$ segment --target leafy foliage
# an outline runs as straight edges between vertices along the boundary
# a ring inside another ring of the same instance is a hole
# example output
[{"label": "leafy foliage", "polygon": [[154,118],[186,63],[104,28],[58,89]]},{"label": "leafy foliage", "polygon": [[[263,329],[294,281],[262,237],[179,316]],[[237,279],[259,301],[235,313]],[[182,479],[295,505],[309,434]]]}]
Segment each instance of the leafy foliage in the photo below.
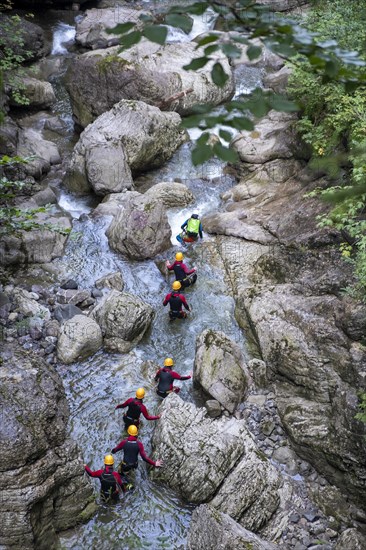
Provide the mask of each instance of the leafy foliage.
[{"label": "leafy foliage", "polygon": [[[14,200],[26,185],[23,181],[10,181],[5,175],[1,175],[0,180],[0,237],[2,238],[7,235],[18,236],[24,231],[28,231],[40,229],[48,229],[52,231],[56,231],[63,234],[68,234],[71,230],[59,227],[49,223],[40,223],[36,220],[37,214],[46,212],[50,206],[28,209],[20,209],[14,205]],[[28,162],[28,158],[2,156],[0,159],[0,168],[17,164],[23,164]]]},{"label": "leafy foliage", "polygon": [[[3,12],[12,8],[12,2],[8,1],[0,4],[0,93],[3,93],[6,86],[11,87],[13,100],[20,105],[27,105],[29,101],[24,94],[25,87],[21,78],[22,74],[20,68],[23,63],[31,57],[31,53],[24,49],[24,34],[20,24],[21,20],[18,15],[5,16]],[[0,106],[0,124],[4,116]]]},{"label": "leafy foliage", "polygon": [[[313,73],[322,82],[336,82],[335,86],[343,85],[356,87],[366,82],[365,62],[356,52],[342,49],[335,40],[321,40],[316,32],[307,30],[296,21],[270,12],[264,6],[258,5],[252,0],[239,0],[234,4],[221,1],[205,2],[197,2],[187,6],[173,6],[165,16],[164,23],[179,28],[188,34],[192,27],[192,15],[202,15],[209,8],[221,17],[224,32],[210,31],[198,40],[196,48],[198,54],[184,69],[198,71],[211,61],[211,76],[214,83],[220,87],[225,86],[229,78],[221,59],[226,58],[231,61],[240,57],[244,48],[249,59],[256,59],[262,54],[262,47],[252,41],[261,38],[263,44],[277,54],[287,59],[300,56],[306,59]],[[248,101],[242,98],[224,104],[224,113],[218,114],[212,111],[212,106],[198,106],[195,113],[184,120],[183,125],[187,128],[198,126],[204,131],[218,125],[236,130],[253,129],[252,117],[262,117],[272,108],[281,111],[293,111],[298,109],[297,103],[282,96],[264,93],[258,89]],[[167,36],[167,28],[161,24],[161,15],[155,20],[150,16],[143,15],[140,19],[144,24],[141,30],[141,22],[135,25],[129,22],[108,31],[114,34],[120,34],[121,50],[128,48],[145,37],[160,44],[164,44]],[[197,143],[192,156],[194,164],[200,164],[215,155],[226,161],[230,158],[234,161],[237,157],[234,152],[224,145],[214,147],[207,144],[207,140],[202,143]]]},{"label": "leafy foliage", "polygon": [[[305,141],[311,146],[313,153],[312,166],[318,169],[327,171],[331,178],[339,179],[340,167],[343,167],[343,184],[316,191],[310,195],[317,195],[334,205],[329,214],[320,217],[319,222],[321,226],[333,226],[342,232],[347,239],[341,244],[340,251],[345,259],[353,263],[358,281],[356,287],[349,289],[356,297],[365,299],[366,279],[366,221],[365,216],[366,184],[366,87],[364,83],[354,91],[336,81],[323,81],[306,59],[297,57],[292,63],[294,71],[290,80],[289,92],[301,107],[302,111],[298,127]],[[310,11],[306,24],[318,34],[318,39],[325,43],[331,38],[335,38],[345,48],[359,48],[362,52],[366,39],[366,11],[362,2],[358,0],[350,3],[345,0],[328,0]],[[357,68],[354,75],[362,72]]]}]

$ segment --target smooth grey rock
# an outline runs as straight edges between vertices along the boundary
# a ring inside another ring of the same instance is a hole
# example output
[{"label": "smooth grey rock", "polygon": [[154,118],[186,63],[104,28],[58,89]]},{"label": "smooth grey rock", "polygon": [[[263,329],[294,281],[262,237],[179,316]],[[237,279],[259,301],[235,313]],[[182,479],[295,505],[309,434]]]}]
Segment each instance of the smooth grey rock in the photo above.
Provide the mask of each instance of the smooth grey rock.
[{"label": "smooth grey rock", "polygon": [[142,23],[138,16],[150,13],[150,12],[140,10],[136,10],[131,7],[121,6],[119,5],[113,8],[109,8],[101,9],[100,7],[87,10],[82,19],[77,22],[75,41],[85,48],[97,49],[110,47],[119,44],[120,36],[111,33],[107,33],[106,30],[110,30],[117,25],[129,21],[136,23],[140,23],[140,28]]},{"label": "smooth grey rock", "polygon": [[145,195],[141,195],[127,201],[123,209],[114,218],[106,233],[111,248],[118,251],[132,259],[146,259],[151,258],[171,247],[171,231],[166,212],[161,202]]},{"label": "smooth grey rock", "polygon": [[104,336],[104,346],[107,351],[125,353],[131,350],[141,339],[151,324],[154,315],[153,308],[138,297],[126,292],[119,292],[113,289],[111,293],[103,298],[90,313],[90,317],[96,321],[102,329]]},{"label": "smooth grey rock", "polygon": [[261,164],[277,159],[288,159],[294,157],[304,158],[304,153],[306,150],[300,140],[295,128],[297,116],[287,113],[281,113],[274,111],[270,111],[256,126],[255,131],[251,132],[247,131],[242,132],[233,139],[231,145],[238,154],[241,160],[248,163]]},{"label": "smooth grey rock", "polygon": [[[44,109],[49,107],[56,102],[56,97],[51,83],[49,82],[41,81],[31,77],[23,77],[19,79],[22,87],[22,93],[29,103],[28,104],[29,107]],[[15,100],[11,100],[10,104],[14,106],[19,105]],[[10,86],[10,93],[12,93],[12,89]]]},{"label": "smooth grey rock", "polygon": [[210,399],[212,400],[207,400],[205,403],[205,407],[207,411],[208,416],[212,418],[216,418],[220,416],[222,412],[220,403],[216,400],[214,399]]},{"label": "smooth grey rock", "polygon": [[68,304],[77,305],[82,303],[86,299],[90,298],[90,293],[88,290],[78,289],[72,289],[70,288],[65,290],[60,288],[56,295],[56,299],[58,303],[63,304]]},{"label": "smooth grey rock", "polygon": [[222,332],[209,329],[201,333],[196,340],[196,350],[193,374],[194,381],[202,386],[203,389],[226,408],[229,412],[233,413],[238,404],[244,399],[248,384],[248,373],[240,347]]},{"label": "smooth grey rock", "polygon": [[[184,115],[192,113],[192,107],[198,103],[208,103],[217,105],[230,98],[234,92],[234,80],[231,68],[227,60],[220,57],[220,62],[229,78],[223,87],[219,87],[214,84],[211,77],[211,70],[217,58],[216,52],[210,56],[211,60],[199,71],[187,71],[182,67],[191,62],[192,58],[203,56],[203,49],[193,42],[164,44],[163,46],[144,40],[119,54],[119,46],[87,53],[76,57],[67,74],[67,85],[70,96],[74,116],[80,126],[85,127],[121,100],[136,100]],[[178,95],[178,99],[174,101],[164,101]]]},{"label": "smooth grey rock", "polygon": [[187,206],[194,201],[194,195],[186,185],[176,182],[160,182],[160,183],[153,185],[144,195],[161,201],[166,208],[180,207]]},{"label": "smooth grey rock", "polygon": [[61,323],[66,321],[70,319],[76,315],[82,315],[83,313],[80,308],[79,308],[72,304],[66,304],[64,305],[60,305],[56,307],[54,311],[54,315],[55,319]]},{"label": "smooth grey rock", "polygon": [[77,315],[65,322],[62,326],[60,330],[57,347],[57,351],[58,359],[62,362],[68,364],[78,361],[83,360],[97,352],[103,346],[103,341],[102,332],[98,324],[92,319],[84,315]]},{"label": "smooth grey rock", "polygon": [[78,283],[73,279],[69,279],[59,286],[61,287],[60,288],[64,290],[73,289],[78,289]]},{"label": "smooth grey rock", "polygon": [[150,106],[140,101],[123,100],[114,105],[111,109],[100,116],[85,129],[75,147],[64,183],[71,190],[79,194],[87,194],[92,188],[96,194],[104,196],[110,193],[118,193],[125,189],[129,189],[133,186],[132,172],[141,171],[160,166],[171,157],[178,147],[187,139],[187,134],[180,128],[180,117],[177,113],[169,112],[161,112],[158,108]]},{"label": "smooth grey rock", "polygon": [[[102,277],[95,281],[95,286],[97,289],[108,288],[117,290],[122,291],[124,287],[124,282],[120,271],[116,271],[108,274]],[[103,294],[99,295],[100,298]]]},{"label": "smooth grey rock", "polygon": [[26,174],[32,176],[37,179],[40,179],[42,175],[49,172],[51,165],[60,164],[61,162],[61,158],[57,147],[53,142],[45,140],[42,136],[40,131],[29,128],[23,129],[19,132],[17,150],[18,156],[25,157],[33,157],[22,167]]}]

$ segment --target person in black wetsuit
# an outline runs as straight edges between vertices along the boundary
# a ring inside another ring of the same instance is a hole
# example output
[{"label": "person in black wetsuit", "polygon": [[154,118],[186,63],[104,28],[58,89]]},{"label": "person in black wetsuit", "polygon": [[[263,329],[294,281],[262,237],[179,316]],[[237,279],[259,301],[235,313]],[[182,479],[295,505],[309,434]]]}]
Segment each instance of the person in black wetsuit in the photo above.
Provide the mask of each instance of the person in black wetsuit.
[{"label": "person in black wetsuit", "polygon": [[183,262],[183,256],[182,252],[177,252],[175,256],[175,260],[171,265],[168,260],[165,265],[169,271],[174,271],[175,276],[176,280],[180,282],[183,289],[192,285],[196,282],[197,279],[196,268],[189,269]]},{"label": "person in black wetsuit", "polygon": [[121,473],[126,473],[138,467],[138,456],[140,455],[143,460],[154,467],[162,467],[163,463],[162,460],[158,460],[154,461],[146,455],[142,442],[137,440],[138,430],[135,425],[130,425],[127,431],[129,435],[128,435],[127,439],[122,440],[111,452],[114,454],[122,449],[124,453],[123,460],[118,468]]},{"label": "person in black wetsuit", "polygon": [[162,305],[166,306],[169,302],[170,306],[170,310],[169,313],[170,321],[180,318],[187,318],[187,313],[183,311],[182,307],[183,305],[186,310],[190,311],[190,308],[188,304],[184,295],[179,293],[181,287],[181,283],[178,281],[174,281],[172,285],[172,292],[166,295]]},{"label": "person in black wetsuit", "polygon": [[136,398],[130,398],[123,403],[116,406],[115,409],[118,409],[128,407],[127,411],[124,415],[123,418],[126,430],[129,426],[133,424],[139,426],[140,422],[139,417],[140,419],[141,412],[147,420],[158,420],[160,417],[160,415],[154,416],[150,416],[144,404],[143,403],[143,399],[145,395],[145,391],[144,388],[138,388],[136,391]]},{"label": "person in black wetsuit", "polygon": [[114,457],[111,455],[106,455],[104,461],[104,469],[93,471],[84,463],[84,469],[89,476],[95,478],[99,478],[101,485],[101,497],[104,502],[118,502],[120,493],[125,491],[131,488],[126,479],[117,472],[115,472],[113,467],[114,463]]},{"label": "person in black wetsuit", "polygon": [[156,374],[154,379],[158,384],[156,391],[160,397],[165,398],[168,394],[172,392],[179,393],[180,389],[181,388],[173,386],[173,380],[187,380],[191,378],[191,375],[183,376],[172,370],[174,363],[173,358],[166,358],[164,362],[164,367],[158,370]]}]

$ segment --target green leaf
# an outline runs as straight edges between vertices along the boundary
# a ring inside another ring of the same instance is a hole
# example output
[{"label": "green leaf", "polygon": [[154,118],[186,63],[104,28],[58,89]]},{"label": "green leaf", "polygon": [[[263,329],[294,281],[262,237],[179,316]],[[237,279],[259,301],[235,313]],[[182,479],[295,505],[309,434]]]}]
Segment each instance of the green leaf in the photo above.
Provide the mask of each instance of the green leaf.
[{"label": "green leaf", "polygon": [[211,45],[206,47],[204,50],[205,55],[208,56],[210,55],[219,49],[219,45],[217,44],[213,45]]},{"label": "green leaf", "polygon": [[193,24],[193,20],[188,16],[183,14],[183,15],[172,13],[173,14],[168,14],[165,19],[166,24],[171,25],[169,26],[177,27],[181,29],[187,34],[191,31]]},{"label": "green leaf", "polygon": [[241,51],[238,47],[233,44],[227,43],[229,44],[226,44],[222,45],[221,49],[225,55],[229,58],[235,59],[236,58],[240,58],[242,52]]},{"label": "green leaf", "polygon": [[224,140],[228,142],[230,142],[232,138],[232,133],[223,129],[220,129],[219,132],[219,136]]},{"label": "green leaf", "polygon": [[206,145],[201,145],[195,147],[192,152],[192,161],[195,166],[196,166],[203,163],[213,157],[214,155],[213,149],[210,146]]},{"label": "green leaf", "polygon": [[282,96],[276,95],[274,95],[269,97],[269,103],[272,109],[274,109],[278,111],[287,112],[295,112],[299,110],[299,109],[298,105],[294,102],[287,99]]},{"label": "green leaf", "polygon": [[249,59],[250,60],[256,59],[256,58],[260,57],[260,56],[262,52],[262,48],[258,46],[252,45],[250,45],[247,50],[246,52]]},{"label": "green leaf", "polygon": [[210,136],[211,135],[207,132],[203,132],[200,137],[196,140],[196,144],[199,145],[205,145],[207,142]]},{"label": "green leaf", "polygon": [[199,57],[194,59],[187,65],[183,66],[183,69],[188,70],[186,71],[191,70],[195,71],[201,68],[206,65],[209,60],[209,58],[205,57]]},{"label": "green leaf", "polygon": [[213,150],[216,156],[227,162],[235,162],[238,160],[238,156],[236,152],[233,150],[229,148],[224,146],[220,143],[217,143],[213,146]]},{"label": "green leaf", "polygon": [[158,25],[151,25],[146,27],[145,27],[143,31],[143,35],[152,42],[160,44],[164,44],[168,33],[168,29],[164,26]]},{"label": "green leaf", "polygon": [[244,130],[251,131],[254,129],[254,125],[252,121],[249,118],[245,117],[237,117],[231,120],[230,121],[230,125],[234,128],[238,130]]},{"label": "green leaf", "polygon": [[137,43],[141,40],[142,34],[138,31],[134,31],[130,33],[123,36],[122,36],[120,41],[123,48],[124,49],[126,49]]},{"label": "green leaf", "polygon": [[121,35],[124,34],[129,31],[135,27],[135,24],[131,22],[125,22],[127,23],[122,23],[118,24],[114,27],[105,29],[106,34],[117,34]]},{"label": "green leaf", "polygon": [[333,78],[338,74],[339,64],[332,60],[329,61],[327,61],[325,65],[325,71],[328,76],[332,78]]},{"label": "green leaf", "polygon": [[218,36],[216,35],[210,34],[199,40],[197,44],[197,48],[204,46],[213,42],[215,42],[218,40]]},{"label": "green leaf", "polygon": [[223,87],[227,81],[229,77],[225,72],[222,67],[222,65],[218,62],[216,62],[213,67],[211,71],[211,73],[212,79],[215,84],[220,87]]},{"label": "green leaf", "polygon": [[170,8],[170,12],[173,13],[177,12],[178,13],[182,13],[184,12],[189,13],[193,15],[201,15],[207,10],[209,6],[208,2],[196,2],[196,3],[186,6],[173,6]]}]

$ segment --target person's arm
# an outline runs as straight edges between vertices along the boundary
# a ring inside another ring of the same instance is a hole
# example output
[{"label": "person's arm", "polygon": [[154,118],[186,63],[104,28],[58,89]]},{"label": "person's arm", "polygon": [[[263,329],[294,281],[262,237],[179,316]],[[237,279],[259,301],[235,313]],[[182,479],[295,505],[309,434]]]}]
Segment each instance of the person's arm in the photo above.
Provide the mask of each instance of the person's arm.
[{"label": "person's arm", "polygon": [[156,373],[155,378],[154,376],[154,381],[157,382],[159,380],[161,369],[159,369]]},{"label": "person's arm", "polygon": [[170,293],[167,295],[166,296],[163,302],[163,306],[166,306],[168,303],[171,297],[171,293]]},{"label": "person's arm", "polygon": [[89,467],[90,466],[84,465],[84,468],[87,474],[91,477],[96,478],[100,478],[100,477],[103,472],[103,470],[92,471]]},{"label": "person's arm", "polygon": [[166,263],[167,270],[168,269],[170,271],[172,271],[174,268],[175,262],[172,263],[174,264],[169,264],[168,260]]},{"label": "person's arm", "polygon": [[161,417],[159,415],[157,416],[150,416],[147,410],[145,405],[141,404],[143,405],[140,406],[141,412],[146,419],[149,420],[157,420]]},{"label": "person's arm", "polygon": [[171,375],[172,375],[174,379],[181,380],[186,380],[191,379],[191,375],[182,376],[178,373],[174,371],[171,371]]},{"label": "person's arm", "polygon": [[202,225],[200,222],[199,229],[199,235],[202,240],[203,237],[203,230]]},{"label": "person's arm", "polygon": [[113,472],[113,476],[114,476],[116,481],[123,491],[124,487],[124,482],[121,477],[119,473],[117,472]]},{"label": "person's arm", "polygon": [[123,448],[127,440],[125,440],[121,441],[114,449],[111,450],[112,454],[114,454],[119,451]]},{"label": "person's arm", "polygon": [[117,405],[115,408],[116,409],[124,408],[128,406],[131,402],[133,399],[134,398],[130,398],[122,404]]},{"label": "person's arm", "polygon": [[184,306],[186,310],[190,311],[190,308],[188,304],[187,303],[186,298],[182,295],[181,294],[179,295],[183,305]]},{"label": "person's arm", "polygon": [[143,445],[141,441],[137,441],[140,455],[143,460],[149,464],[155,467],[156,465],[155,461],[154,461],[148,457],[147,456],[144,449]]},{"label": "person's arm", "polygon": [[184,230],[188,223],[188,219],[182,224],[181,229]]},{"label": "person's arm", "polygon": [[195,272],[197,270],[194,268],[190,270],[183,262],[181,265],[181,266],[183,269],[185,274],[188,275],[189,275]]}]

